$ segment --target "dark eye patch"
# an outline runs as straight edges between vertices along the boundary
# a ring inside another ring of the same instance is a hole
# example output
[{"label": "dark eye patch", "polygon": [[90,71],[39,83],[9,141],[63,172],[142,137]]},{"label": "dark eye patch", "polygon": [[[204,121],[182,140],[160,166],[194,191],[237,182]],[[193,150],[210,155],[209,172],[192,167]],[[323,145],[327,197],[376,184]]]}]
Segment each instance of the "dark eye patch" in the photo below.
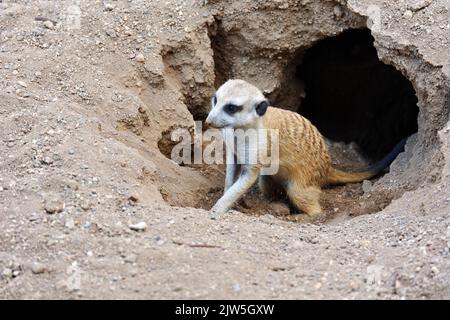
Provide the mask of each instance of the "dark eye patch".
[{"label": "dark eye patch", "polygon": [[228,104],[224,106],[224,111],[229,114],[234,114],[242,110],[243,108],[242,106],[238,106],[233,104]]}]

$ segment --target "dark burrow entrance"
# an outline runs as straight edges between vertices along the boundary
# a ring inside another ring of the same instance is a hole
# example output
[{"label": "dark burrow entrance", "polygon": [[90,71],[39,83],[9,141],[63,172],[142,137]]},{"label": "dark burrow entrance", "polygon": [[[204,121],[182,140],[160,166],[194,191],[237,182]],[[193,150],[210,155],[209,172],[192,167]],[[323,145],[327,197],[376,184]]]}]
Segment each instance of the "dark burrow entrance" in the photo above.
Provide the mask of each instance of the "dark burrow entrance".
[{"label": "dark burrow entrance", "polygon": [[418,131],[417,118],[418,114],[417,99],[413,86],[403,75],[392,66],[385,64],[378,59],[377,52],[373,44],[374,39],[368,29],[347,31],[337,36],[323,40],[311,48],[303,55],[301,64],[297,66],[295,76],[304,83],[305,96],[297,110],[315,124],[323,135],[333,141],[354,142],[358,145],[362,154],[372,161],[381,159],[402,139]]},{"label": "dark burrow entrance", "polygon": [[[369,29],[353,29],[344,32],[337,36],[322,40],[307,50],[300,53],[288,67],[286,83],[288,87],[281,90],[290,95],[287,99],[280,94],[281,101],[275,100],[274,105],[286,106],[308,118],[328,140],[334,166],[349,171],[360,171],[387,155],[402,139],[410,136],[418,131],[418,100],[411,82],[392,66],[385,64],[379,60],[372,36]],[[380,211],[401,193],[391,190],[371,190],[373,181],[362,183],[327,188],[323,190],[321,202],[330,219],[342,214],[351,216],[376,212]],[[297,98],[291,96],[296,93]]]}]

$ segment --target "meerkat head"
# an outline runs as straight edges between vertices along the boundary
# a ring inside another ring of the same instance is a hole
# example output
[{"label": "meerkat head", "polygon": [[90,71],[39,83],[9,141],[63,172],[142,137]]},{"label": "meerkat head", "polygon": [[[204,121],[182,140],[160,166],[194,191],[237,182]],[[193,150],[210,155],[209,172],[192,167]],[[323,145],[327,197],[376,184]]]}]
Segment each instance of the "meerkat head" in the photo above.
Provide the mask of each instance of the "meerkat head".
[{"label": "meerkat head", "polygon": [[217,128],[231,127],[234,128],[247,128],[256,126],[258,120],[266,113],[269,103],[262,93],[258,88],[243,80],[229,80],[218,89],[213,97],[211,102],[212,108],[206,120],[207,124]]}]

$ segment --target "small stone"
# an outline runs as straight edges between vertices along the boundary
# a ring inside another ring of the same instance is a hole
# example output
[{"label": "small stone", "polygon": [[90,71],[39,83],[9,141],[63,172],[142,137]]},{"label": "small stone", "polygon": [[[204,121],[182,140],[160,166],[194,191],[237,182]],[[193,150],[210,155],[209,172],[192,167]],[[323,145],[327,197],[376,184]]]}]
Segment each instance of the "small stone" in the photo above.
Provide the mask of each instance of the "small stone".
[{"label": "small stone", "polygon": [[80,203],[80,207],[85,211],[89,210],[91,208],[91,204],[88,200],[84,199],[82,199]]},{"label": "small stone", "polygon": [[410,10],[406,10],[403,15],[405,18],[410,19],[413,17],[413,12]]},{"label": "small stone", "polygon": [[333,10],[333,12],[336,18],[340,18],[342,17],[344,13],[341,6],[337,5],[336,5]]},{"label": "small stone", "polygon": [[117,36],[116,32],[114,31],[116,30],[110,29],[106,29],[105,31],[108,36],[112,38],[116,38]]},{"label": "small stone", "polygon": [[17,80],[17,84],[21,86],[22,87],[26,88],[27,86],[27,84],[23,81],[19,80],[18,82]]},{"label": "small stone", "polygon": [[45,211],[50,214],[61,212],[63,211],[65,207],[65,203],[63,199],[58,195],[49,195],[44,201],[45,205],[44,206]]},{"label": "small stone", "polygon": [[144,222],[140,222],[135,224],[130,224],[129,227],[131,230],[136,231],[145,231],[147,227],[147,224]]},{"label": "small stone", "polygon": [[2,276],[6,278],[12,278],[13,276],[13,270],[9,268],[5,268],[2,272]]},{"label": "small stone", "polygon": [[134,194],[133,194],[129,196],[128,199],[131,203],[135,203],[139,201],[138,196]]},{"label": "small stone", "polygon": [[53,30],[55,26],[52,21],[47,20],[42,24],[48,29]]},{"label": "small stone", "polygon": [[145,58],[143,54],[141,53],[140,53],[136,55],[135,60],[140,63],[144,63],[145,62]]},{"label": "small stone", "polygon": [[74,218],[71,218],[67,219],[65,223],[65,227],[69,229],[73,229],[75,227],[75,223],[73,219]]},{"label": "small stone", "polygon": [[362,184],[362,188],[364,192],[365,193],[369,193],[371,190],[373,185],[371,181],[367,180],[364,180]]},{"label": "small stone", "polygon": [[419,11],[429,6],[433,1],[434,0],[409,0],[408,3],[407,8],[412,11],[415,12]]},{"label": "small stone", "polygon": [[31,269],[32,273],[35,274],[41,274],[47,271],[47,267],[43,264],[38,262],[36,262],[32,264]]},{"label": "small stone", "polygon": [[127,263],[136,263],[137,259],[137,255],[135,254],[130,254],[128,255],[124,258],[124,261]]},{"label": "small stone", "polygon": [[113,11],[115,7],[114,5],[109,3],[105,3],[104,6],[107,12],[108,11]]},{"label": "small stone", "polygon": [[241,288],[239,284],[234,284],[232,288],[233,292],[238,293],[241,291]]},{"label": "small stone", "polygon": [[53,159],[50,157],[47,156],[42,159],[42,163],[48,165],[53,164]]},{"label": "small stone", "polygon": [[431,269],[431,270],[433,274],[434,275],[438,275],[440,271],[439,270],[436,266],[432,266]]}]

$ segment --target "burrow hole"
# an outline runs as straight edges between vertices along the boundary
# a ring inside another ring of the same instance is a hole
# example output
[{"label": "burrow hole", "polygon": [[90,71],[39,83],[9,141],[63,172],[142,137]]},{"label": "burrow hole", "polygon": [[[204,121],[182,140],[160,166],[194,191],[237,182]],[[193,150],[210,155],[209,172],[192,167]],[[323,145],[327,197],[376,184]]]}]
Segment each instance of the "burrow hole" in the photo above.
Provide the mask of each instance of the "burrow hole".
[{"label": "burrow hole", "polygon": [[[351,29],[340,34],[320,41],[308,49],[299,53],[288,66],[284,83],[285,87],[281,89],[274,101],[275,106],[283,106],[308,118],[315,125],[328,141],[334,165],[344,170],[353,171],[363,170],[373,163],[385,157],[402,139],[410,136],[418,131],[418,100],[412,83],[392,66],[382,62],[378,57],[373,38],[369,29]],[[379,177],[370,182],[325,188],[322,197],[322,205],[330,217],[342,214],[353,216],[381,211],[396,197],[400,195],[402,191],[379,188],[372,190],[372,185]]]},{"label": "burrow hole", "polygon": [[[344,32],[340,35],[323,40],[299,55],[293,65],[294,71],[290,70],[293,80],[285,82],[289,85],[294,83],[294,87],[289,88],[291,92],[299,92],[295,110],[312,121],[324,136],[333,141],[352,142],[356,143],[362,155],[370,161],[375,161],[384,157],[401,140],[418,131],[417,119],[419,110],[417,106],[418,101],[412,83],[392,66],[385,64],[379,60],[372,36],[369,29],[352,29]],[[302,87],[296,87],[299,83]]]}]

